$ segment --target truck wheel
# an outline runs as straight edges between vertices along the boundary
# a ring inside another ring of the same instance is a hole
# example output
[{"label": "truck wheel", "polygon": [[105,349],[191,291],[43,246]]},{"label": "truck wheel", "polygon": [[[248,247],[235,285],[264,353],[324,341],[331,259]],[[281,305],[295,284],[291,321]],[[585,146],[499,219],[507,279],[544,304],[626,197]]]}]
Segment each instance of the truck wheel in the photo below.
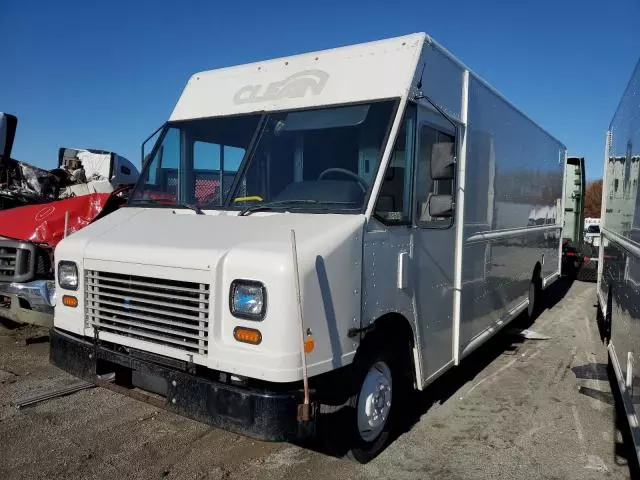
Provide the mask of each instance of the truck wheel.
[{"label": "truck wheel", "polygon": [[612,331],[612,311],[613,301],[612,290],[612,286],[610,285],[608,290],[607,301],[607,313],[604,319],[604,342],[606,346],[611,339]]},{"label": "truck wheel", "polygon": [[361,463],[367,463],[378,455],[388,443],[395,415],[410,389],[400,369],[402,362],[390,352],[397,354],[404,350],[400,348],[396,349],[386,348],[382,342],[374,342],[354,364],[354,384],[359,391],[354,391],[349,400],[351,411],[350,425],[351,432],[350,449],[345,456]]},{"label": "truck wheel", "polygon": [[541,307],[542,301],[542,293],[541,282],[539,278],[535,278],[530,281],[528,296],[528,316],[532,321],[539,315],[542,309]]}]

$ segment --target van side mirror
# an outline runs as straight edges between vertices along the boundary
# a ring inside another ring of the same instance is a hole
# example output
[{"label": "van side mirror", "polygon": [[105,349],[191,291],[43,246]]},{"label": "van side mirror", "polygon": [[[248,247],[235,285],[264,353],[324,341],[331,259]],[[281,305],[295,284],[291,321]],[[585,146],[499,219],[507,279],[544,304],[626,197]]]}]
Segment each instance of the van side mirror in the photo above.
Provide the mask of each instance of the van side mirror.
[{"label": "van side mirror", "polygon": [[453,195],[443,194],[435,194],[430,196],[429,201],[429,215],[432,217],[441,217],[448,218],[453,216],[454,203],[454,199]]},{"label": "van side mirror", "polygon": [[432,147],[431,154],[430,170],[432,180],[450,180],[454,178],[455,154],[455,144],[452,142],[441,142],[439,143],[434,143]]},{"label": "van side mirror", "polygon": [[7,159],[10,158],[17,126],[17,117],[13,115],[5,113],[0,113],[0,153],[2,157]]}]

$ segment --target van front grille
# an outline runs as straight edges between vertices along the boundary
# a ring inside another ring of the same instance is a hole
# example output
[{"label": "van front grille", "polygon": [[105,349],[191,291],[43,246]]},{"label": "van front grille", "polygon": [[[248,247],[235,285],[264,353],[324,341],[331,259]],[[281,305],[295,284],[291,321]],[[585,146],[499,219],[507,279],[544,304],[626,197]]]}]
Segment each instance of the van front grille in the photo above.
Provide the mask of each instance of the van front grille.
[{"label": "van front grille", "polygon": [[209,306],[210,286],[206,284],[88,270],[85,277],[86,293],[86,314],[87,324],[101,331],[154,343],[205,356],[208,351]]}]

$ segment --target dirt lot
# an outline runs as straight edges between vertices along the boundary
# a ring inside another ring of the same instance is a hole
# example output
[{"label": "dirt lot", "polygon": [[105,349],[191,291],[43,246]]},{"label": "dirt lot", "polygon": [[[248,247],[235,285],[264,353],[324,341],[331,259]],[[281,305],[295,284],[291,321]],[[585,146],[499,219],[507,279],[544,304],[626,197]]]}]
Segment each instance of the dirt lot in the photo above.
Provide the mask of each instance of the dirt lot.
[{"label": "dirt lot", "polygon": [[[605,370],[606,358],[595,322],[595,284],[558,282],[552,287],[550,306],[529,328],[552,338],[545,340],[524,340],[505,331],[418,397],[407,428],[377,459],[367,465],[360,465],[313,450],[289,444],[262,443],[202,425],[106,390],[91,389],[18,411],[11,403],[14,399],[77,381],[48,364],[48,343],[25,343],[38,331],[0,324],[0,478],[7,480],[45,478],[238,479],[268,478],[345,479],[415,479],[589,479],[629,477],[620,436],[615,428],[612,401]],[[527,321],[521,317],[513,326],[528,327]]]}]

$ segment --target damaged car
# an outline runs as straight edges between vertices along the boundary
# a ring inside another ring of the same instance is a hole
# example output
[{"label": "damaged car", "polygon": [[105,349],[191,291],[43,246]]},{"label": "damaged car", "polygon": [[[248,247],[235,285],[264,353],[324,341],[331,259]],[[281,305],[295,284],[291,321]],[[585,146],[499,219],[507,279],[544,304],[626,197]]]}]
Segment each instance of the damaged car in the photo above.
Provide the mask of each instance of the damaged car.
[{"label": "damaged car", "polygon": [[55,300],[53,252],[57,243],[65,237],[114,211],[124,204],[139,175],[138,169],[127,159],[112,152],[92,149],[59,148],[58,168],[48,171],[11,159],[10,153],[17,120],[13,115],[0,114],[0,149],[3,153],[0,163],[0,316],[16,322],[48,326],[52,325]]}]

